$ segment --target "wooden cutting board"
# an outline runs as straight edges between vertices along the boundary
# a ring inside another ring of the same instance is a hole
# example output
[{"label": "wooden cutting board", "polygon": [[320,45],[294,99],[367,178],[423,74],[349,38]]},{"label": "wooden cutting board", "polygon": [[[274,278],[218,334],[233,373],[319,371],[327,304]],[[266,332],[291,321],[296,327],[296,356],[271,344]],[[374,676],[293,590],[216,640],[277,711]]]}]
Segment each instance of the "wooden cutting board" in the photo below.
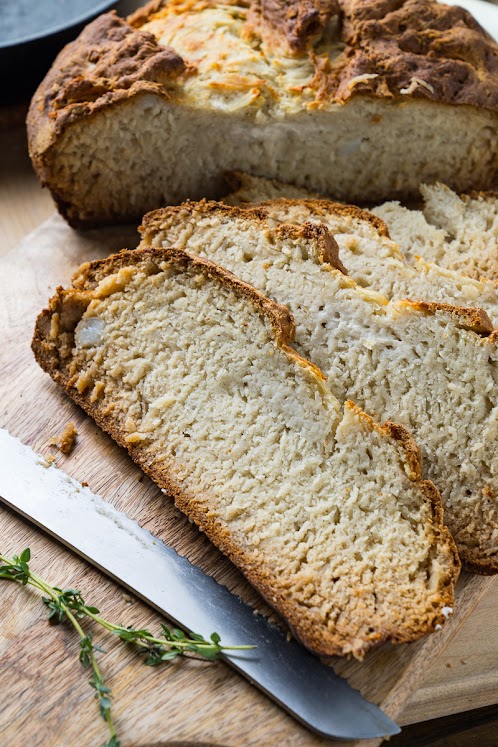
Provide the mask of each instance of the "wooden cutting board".
[{"label": "wooden cutting board", "polygon": [[[51,217],[0,261],[0,425],[43,454],[57,454],[57,464],[129,515],[263,612],[271,612],[240,574],[140,471],[124,452],[105,435],[51,381],[36,365],[29,348],[35,318],[58,284],[65,285],[80,262],[98,258],[123,247],[137,244],[134,229],[108,229],[77,235],[57,216]],[[190,743],[242,747],[258,744],[312,746],[328,743],[310,733],[222,663],[180,662],[160,672],[141,667],[132,652],[116,653],[120,642],[111,642],[112,656],[102,656],[102,666],[114,688],[118,728],[124,736],[122,745]],[[103,742],[103,724],[87,714],[95,705],[76,660],[77,646],[69,631],[51,630],[38,621],[44,615],[36,595],[27,590],[1,588],[0,611],[3,622],[0,632],[0,683],[10,682],[11,697],[2,701],[4,712],[0,724],[1,745],[91,745]],[[334,668],[393,718],[399,718],[405,704],[432,663],[455,634],[491,583],[489,578],[463,574],[458,585],[456,611],[442,631],[412,645],[385,646],[367,656],[363,663],[335,659]],[[81,586],[85,596],[115,622],[158,626],[158,617],[139,602],[129,605],[117,586],[68,553],[61,553],[54,540],[36,537],[34,559],[52,554],[49,580],[59,585]],[[2,552],[15,553],[23,548],[27,533],[26,524],[7,511],[1,538]],[[79,433],[77,445],[71,456],[65,458],[47,444],[72,419]],[[361,747],[375,747],[380,741],[361,742]],[[32,618],[24,612],[27,605],[32,611]]]}]

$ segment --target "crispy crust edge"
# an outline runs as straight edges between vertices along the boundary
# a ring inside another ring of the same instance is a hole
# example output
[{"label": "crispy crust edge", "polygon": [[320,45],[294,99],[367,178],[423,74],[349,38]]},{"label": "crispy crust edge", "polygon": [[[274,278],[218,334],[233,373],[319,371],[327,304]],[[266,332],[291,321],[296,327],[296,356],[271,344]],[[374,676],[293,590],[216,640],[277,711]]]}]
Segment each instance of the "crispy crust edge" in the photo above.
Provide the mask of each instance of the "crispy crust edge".
[{"label": "crispy crust edge", "polygon": [[[158,209],[145,215],[139,229],[142,239],[141,248],[152,244],[152,236],[160,230],[161,221],[168,216],[173,216],[184,211],[207,215],[219,215],[235,219],[239,218],[257,223],[262,230],[267,230],[268,210],[263,203],[254,207],[230,206],[217,202],[204,200],[199,202],[186,202],[181,205]],[[473,332],[491,342],[496,342],[498,334],[485,310],[478,307],[464,307],[443,303],[414,301],[409,299],[389,302],[386,298],[386,305],[408,308],[415,312],[432,315],[441,312],[447,314],[455,325]],[[333,236],[327,228],[318,224],[305,223],[300,226],[282,223],[273,232],[278,235],[300,238],[301,237],[317,241],[320,248],[318,254],[319,260],[323,265],[328,265],[344,274],[348,273],[339,258],[339,248],[334,239],[331,246],[327,234],[333,239]],[[317,204],[328,210],[329,201],[311,200],[304,201],[283,199],[266,203],[302,204],[307,201],[314,209]],[[365,211],[348,206],[338,205],[344,209],[344,215],[362,216]],[[358,286],[358,291],[363,293],[364,289]],[[348,282],[357,285],[349,277]],[[332,251],[326,248],[332,246]]]},{"label": "crispy crust edge", "polygon": [[[95,221],[82,218],[66,198],[64,189],[56,184],[53,177],[51,160],[53,151],[67,129],[74,123],[90,118],[101,111],[132,99],[141,94],[153,94],[163,99],[169,99],[168,92],[160,81],[148,78],[146,63],[154,57],[163,59],[163,77],[167,68],[173,78],[187,67],[181,57],[172,50],[151,41],[153,37],[133,27],[117,15],[115,10],[99,16],[84,28],[77,38],[63,48],[33,95],[26,118],[28,150],[34,168],[42,185],[49,188],[59,211],[72,227],[100,225],[103,221]],[[106,33],[109,49],[114,45],[116,49],[110,63],[113,69],[109,71],[111,87],[96,98],[83,96],[75,103],[66,103],[59,108],[55,106],[56,97],[84,78],[80,70],[82,62],[102,49],[98,46]],[[137,43],[144,51],[144,58],[137,63],[137,68],[131,75],[126,61],[132,61],[123,47],[128,33],[130,38],[134,33],[138,38]],[[123,31],[124,38],[116,41],[112,35],[117,31]],[[118,219],[110,222],[120,223]]]},{"label": "crispy crust edge", "polygon": [[459,327],[474,332],[482,337],[489,338],[493,336],[494,329],[491,321],[486,311],[478,307],[460,307],[445,303],[404,300],[395,303],[425,314],[434,315],[441,312],[449,316],[454,323]]},{"label": "crispy crust edge", "polygon": [[[266,199],[252,203],[245,203],[235,207],[239,207],[248,209],[252,206],[266,208],[276,205],[283,205],[296,206],[303,205],[317,211],[328,211],[356,219],[371,224],[381,237],[391,238],[387,224],[383,220],[366,209],[332,200],[325,195],[314,194],[307,197],[294,198],[286,197],[278,197]],[[239,190],[251,189],[251,183],[252,175],[241,171],[229,171],[224,173],[224,178],[231,191],[223,199],[236,196]],[[274,179],[264,179],[268,182],[280,187],[284,187],[288,184]],[[292,188],[297,185],[289,184]]]},{"label": "crispy crust edge", "polygon": [[348,205],[331,200],[324,197],[323,199],[311,198],[303,198],[299,199],[291,198],[280,198],[267,200],[260,203],[257,206],[264,208],[269,206],[280,205],[296,206],[303,205],[317,212],[333,212],[342,216],[349,217],[370,224],[381,237],[391,239],[387,225],[383,220],[367,210],[353,205]]},{"label": "crispy crust edge", "polygon": [[[353,96],[364,93],[385,99],[421,98],[459,105],[467,105],[496,111],[498,98],[497,83],[496,42],[467,10],[428,0],[377,0],[374,4],[367,0],[249,0],[242,3],[247,9],[247,16],[242,33],[273,49],[281,49],[286,55],[308,55],[314,66],[315,74],[311,85],[315,88],[318,101],[331,100],[343,104]],[[313,46],[323,38],[335,17],[337,39],[346,48],[336,64],[331,64],[327,55],[316,54]],[[128,22],[139,29],[144,24],[167,13],[168,0],[154,0],[128,18]],[[197,6],[200,11],[214,3],[208,1]],[[195,2],[186,3],[186,11],[195,6]]]},{"label": "crispy crust edge", "polygon": [[[251,221],[263,230],[269,230],[267,223],[269,215],[264,206],[246,207],[231,206],[215,201],[202,200],[197,202],[191,201],[184,202],[180,205],[163,208],[147,213],[138,229],[144,245],[148,245],[150,233],[160,230],[158,226],[165,217],[180,214],[184,211],[195,212],[206,216],[213,215],[235,219],[239,218]],[[272,233],[278,237],[293,239],[305,239],[316,242],[320,263],[328,264],[346,276],[348,271],[341,262],[339,254],[339,247],[331,232],[323,225],[307,222],[299,226],[283,223],[272,229]]]},{"label": "crispy crust edge", "polygon": [[[275,586],[270,572],[238,549],[229,535],[215,519],[206,515],[193,497],[180,488],[173,478],[152,461],[143,448],[126,442],[123,433],[112,423],[112,417],[101,412],[98,403],[91,403],[87,397],[78,393],[61,371],[54,343],[47,343],[47,332],[51,319],[67,293],[84,294],[98,282],[100,270],[104,270],[101,277],[131,264],[138,264],[145,260],[178,262],[205,273],[243,295],[269,320],[275,333],[277,343],[292,360],[300,364],[321,386],[325,378],[318,369],[300,356],[289,345],[293,330],[292,320],[288,311],[234,276],[206,260],[192,256],[180,250],[140,249],[130,251],[124,251],[105,260],[98,260],[83,266],[77,276],[77,288],[66,292],[60,287],[48,306],[37,318],[32,345],[33,352],[38,363],[95,422],[129,453],[131,457],[165,492],[173,497],[176,505],[237,565],[262,595],[286,620],[296,637],[310,650],[323,656],[344,655],[347,642],[343,637],[326,632],[325,636],[316,631],[316,621],[311,613],[305,620],[302,610],[289,603],[285,591]],[[432,532],[434,548],[446,547],[448,554],[448,568],[440,583],[440,608],[454,605],[454,588],[460,568],[456,547],[447,529],[442,523],[442,506],[440,494],[432,483],[422,479],[419,449],[406,429],[390,423],[379,425],[349,401],[345,406],[352,409],[362,418],[368,428],[397,443],[410,480],[417,484],[431,507],[430,528]],[[421,623],[418,619],[401,630],[381,630],[352,650],[355,656],[362,658],[367,651],[389,641],[393,643],[406,643],[433,631],[435,624],[445,622],[440,610],[432,620]]]}]

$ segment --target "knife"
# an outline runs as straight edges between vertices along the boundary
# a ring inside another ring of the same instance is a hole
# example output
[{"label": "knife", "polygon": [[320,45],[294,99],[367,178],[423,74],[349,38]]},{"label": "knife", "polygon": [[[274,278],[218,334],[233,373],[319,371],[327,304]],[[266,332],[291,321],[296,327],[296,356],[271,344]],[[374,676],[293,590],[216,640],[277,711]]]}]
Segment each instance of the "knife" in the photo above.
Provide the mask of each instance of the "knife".
[{"label": "knife", "polygon": [[283,633],[227,589],[103,499],[54,466],[48,466],[44,459],[4,429],[0,429],[0,497],[6,505],[30,520],[155,608],[180,627],[208,637],[214,630],[220,635],[224,645],[254,644],[254,650],[222,654],[223,659],[307,727],[323,736],[344,739],[363,739],[390,736],[400,732],[400,728],[376,706],[366,700],[342,678],[294,640],[289,641]]}]

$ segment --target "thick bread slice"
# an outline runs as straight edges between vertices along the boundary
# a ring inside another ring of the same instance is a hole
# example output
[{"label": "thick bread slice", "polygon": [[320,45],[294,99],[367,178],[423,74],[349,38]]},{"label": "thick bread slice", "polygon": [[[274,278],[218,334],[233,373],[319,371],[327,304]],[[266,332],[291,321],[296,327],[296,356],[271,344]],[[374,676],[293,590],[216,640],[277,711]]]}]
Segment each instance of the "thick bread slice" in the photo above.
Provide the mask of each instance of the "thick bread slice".
[{"label": "thick bread slice", "polygon": [[410,260],[417,254],[443,267],[456,270],[475,279],[486,278],[498,281],[498,196],[494,192],[459,196],[443,184],[421,185],[421,191],[424,202],[422,210],[409,210],[396,202],[388,202],[373,209],[374,213],[388,222],[391,237],[399,243],[406,257]]},{"label": "thick bread slice", "polygon": [[298,184],[351,202],[371,202],[416,196],[420,183],[437,179],[460,191],[492,188],[498,176],[498,47],[466,10],[429,0],[257,0],[235,3],[230,0],[156,1],[126,21],[109,12],[93,22],[58,57],[33,98],[28,117],[30,155],[41,181],[49,187],[63,215],[75,225],[139,219],[145,211],[184,200],[221,196],[225,169],[240,169]]},{"label": "thick bread slice", "polygon": [[246,210],[210,203],[187,203],[181,207],[159,210],[145,217],[142,229],[145,245],[178,246],[219,263],[266,294],[289,307],[296,321],[296,348],[324,371],[341,403],[351,398],[373,416],[405,424],[413,433],[422,450],[427,473],[442,493],[446,522],[467,565],[479,572],[498,572],[498,454],[495,446],[498,434],[498,332],[494,332],[484,311],[441,304],[405,301],[389,302],[382,296],[363,289],[326,261],[327,255],[333,264],[332,238],[323,226],[306,224],[300,228],[283,224],[272,230],[262,209]]},{"label": "thick bread slice", "polygon": [[454,545],[444,526],[439,494],[431,482],[421,480],[420,452],[404,427],[389,423],[379,426],[350,401],[343,409],[325,383],[322,372],[290,348],[294,325],[288,311],[214,265],[175,250],[136,250],[82,266],[72,289],[60,289],[37,321],[32,348],[39,363],[143,468],[241,569],[310,649],[324,655],[354,653],[357,657],[384,641],[410,641],[444,623],[459,568]]},{"label": "thick bread slice", "polygon": [[[458,251],[464,263],[491,267],[493,257],[498,267],[498,218],[492,221],[493,200],[489,195],[486,203],[489,228],[487,235],[474,230],[474,243],[469,240],[470,229],[463,220],[460,224],[459,250],[445,243],[445,232],[430,225],[419,211],[404,208],[397,202],[386,203],[371,212],[322,199],[306,198],[306,191],[274,181],[237,173],[228,178],[236,190],[223,200],[227,205],[246,205],[251,202],[266,208],[269,217],[277,221],[300,225],[307,221],[319,222],[327,226],[334,235],[340,249],[339,255],[349,274],[359,285],[380,292],[390,300],[408,298],[431,302],[435,301],[462,306],[479,306],[488,313],[494,325],[498,327],[498,282],[484,278],[476,279],[461,272],[451,258]],[[432,188],[422,187],[424,194],[434,194]],[[444,260],[445,246],[448,246],[449,256]],[[482,205],[484,198],[476,198],[475,203]],[[440,188],[437,193],[446,194],[446,188]],[[487,245],[487,253],[481,249]]]},{"label": "thick bread slice", "polygon": [[476,280],[417,256],[407,259],[400,250],[399,245],[390,239],[387,231],[390,226],[380,226],[369,212],[341,205],[325,200],[292,200],[280,199],[261,203],[268,212],[268,217],[276,221],[300,225],[308,221],[324,224],[333,234],[339,247],[339,256],[349,274],[357,284],[383,294],[390,300],[409,298],[429,302],[440,302],[467,307],[481,307],[488,313],[494,326],[498,327],[498,283],[487,279]]}]

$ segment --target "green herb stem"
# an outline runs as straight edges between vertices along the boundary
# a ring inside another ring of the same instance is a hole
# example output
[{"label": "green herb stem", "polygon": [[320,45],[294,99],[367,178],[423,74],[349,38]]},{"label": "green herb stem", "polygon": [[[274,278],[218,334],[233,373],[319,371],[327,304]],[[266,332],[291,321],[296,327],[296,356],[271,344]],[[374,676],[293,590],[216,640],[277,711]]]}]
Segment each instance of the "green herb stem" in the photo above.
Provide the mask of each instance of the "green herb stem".
[{"label": "green herb stem", "polygon": [[[91,684],[96,690],[96,696],[100,703],[101,714],[108,726],[111,738],[106,747],[120,747],[110,709],[110,689],[105,686],[98,664],[95,658],[92,640],[85,632],[75,616],[67,605],[62,601],[60,592],[31,571],[27,565],[26,561],[22,561],[26,564],[25,576],[26,580],[10,575],[11,579],[24,585],[28,584],[47,594],[58,606],[80,636],[82,650],[87,656],[85,662],[80,654],[80,659],[84,665],[88,662],[92,669],[93,677]],[[0,554],[0,561],[15,569],[17,565],[18,558],[14,557],[13,562]],[[7,578],[10,576],[1,574],[0,577]]]},{"label": "green herb stem", "polygon": [[[213,643],[209,641],[203,642],[190,639],[169,641],[165,637],[157,638],[143,630],[143,634],[135,642],[140,645],[144,641],[154,644],[172,647],[186,648],[194,642],[200,649],[204,645],[212,647]],[[90,611],[85,607],[81,607],[84,614],[109,631],[117,635],[130,633],[130,629],[119,625],[114,624],[104,619],[98,615]],[[251,650],[255,648],[253,645],[243,645],[231,646],[219,645],[220,651],[224,651]]]},{"label": "green herb stem", "polygon": [[95,656],[96,651],[102,652],[101,648],[94,644],[91,632],[86,633],[80,622],[82,618],[87,617],[122,640],[137,647],[146,654],[145,664],[151,666],[163,664],[179,656],[197,654],[208,660],[216,659],[223,651],[249,650],[255,647],[250,645],[228,646],[222,645],[218,633],[213,633],[208,641],[194,632],[188,636],[182,630],[161,624],[163,635],[159,637],[153,635],[147,630],[117,625],[101,617],[98,608],[86,604],[80,592],[75,589],[63,589],[53,586],[31,571],[28,565],[31,555],[28,547],[21,554],[10,559],[0,554],[0,578],[12,580],[22,585],[31,585],[48,596],[41,598],[50,611],[48,621],[54,625],[68,620],[79,636],[81,649],[79,658],[84,667],[92,670],[91,686],[95,691],[95,696],[98,701],[100,713],[109,728],[110,738],[103,747],[119,747],[120,743],[117,737],[111,714],[111,690],[105,684]]}]

